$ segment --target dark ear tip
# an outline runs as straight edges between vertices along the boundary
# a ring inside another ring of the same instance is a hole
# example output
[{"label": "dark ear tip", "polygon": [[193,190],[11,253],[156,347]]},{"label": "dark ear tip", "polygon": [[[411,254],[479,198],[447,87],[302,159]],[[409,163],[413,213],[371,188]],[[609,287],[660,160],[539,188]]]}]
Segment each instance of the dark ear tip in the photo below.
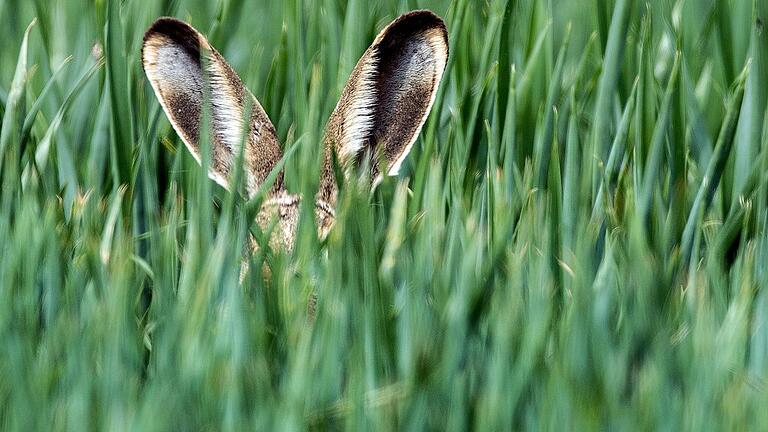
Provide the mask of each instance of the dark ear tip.
[{"label": "dark ear tip", "polygon": [[406,13],[400,16],[393,24],[406,24],[410,27],[415,29],[424,30],[435,28],[445,31],[447,33],[445,26],[445,21],[429,9],[421,9]]},{"label": "dark ear tip", "polygon": [[423,26],[428,27],[445,27],[444,21],[440,17],[430,10],[424,9],[420,10],[416,10],[408,12],[400,16],[395,22],[402,20],[404,21],[406,20],[410,21],[417,22]]},{"label": "dark ear tip", "polygon": [[163,34],[169,36],[174,36],[180,34],[185,34],[189,33],[197,35],[197,31],[188,23],[177,18],[164,16],[156,19],[146,32],[148,34]]},{"label": "dark ear tip", "polygon": [[416,33],[423,32],[433,29],[440,31],[443,37],[446,48],[448,45],[448,37],[446,25],[442,18],[429,10],[415,10],[407,13],[400,16],[391,23],[385,31],[390,34],[411,35]]},{"label": "dark ear tip", "polygon": [[192,34],[196,36],[196,31],[188,24],[178,19],[171,17],[160,17],[153,23],[145,33],[143,40],[145,42],[152,37],[158,35],[163,35],[175,39],[181,35],[188,35]]},{"label": "dark ear tip", "polygon": [[[149,43],[161,43],[169,41],[179,45],[185,49],[194,58],[198,58],[200,50],[200,40],[199,33],[191,26],[185,22],[172,17],[160,17],[154,22],[144,34],[142,46],[142,59]],[[160,41],[155,40],[160,36]]]}]

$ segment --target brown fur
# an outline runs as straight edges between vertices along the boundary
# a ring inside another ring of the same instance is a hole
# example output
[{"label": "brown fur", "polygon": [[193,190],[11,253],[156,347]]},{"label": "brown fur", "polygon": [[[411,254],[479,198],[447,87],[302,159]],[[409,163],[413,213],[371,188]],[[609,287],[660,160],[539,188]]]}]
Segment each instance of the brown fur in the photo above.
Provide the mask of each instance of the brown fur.
[{"label": "brown fur", "polygon": [[[255,193],[282,156],[275,129],[268,117],[254,96],[246,89],[238,76],[216,50],[193,28],[184,22],[171,18],[159,18],[145,34],[142,52],[143,66],[171,122],[193,155],[200,161],[199,129],[204,91],[203,84],[206,80],[201,66],[201,53],[208,54],[207,61],[215,65],[222,75],[211,74],[210,79],[219,79],[223,84],[222,102],[217,100],[210,87],[206,91],[216,103],[230,106],[241,114],[246,108],[246,101],[249,97],[252,104],[248,136],[244,155],[247,179],[246,188],[250,196]],[[212,120],[212,147],[211,175],[224,186],[229,187],[228,180],[233,171],[233,164],[239,156],[223,143],[223,124],[216,123],[215,116]],[[282,175],[272,187],[276,193],[282,189]]]},{"label": "brown fur", "polygon": [[[264,203],[256,219],[257,224],[263,229],[272,229],[272,235],[269,239],[269,247],[274,250],[291,250],[294,244],[300,211],[300,199],[297,195],[279,194]],[[323,202],[318,200],[315,205],[315,215],[318,226],[318,236],[322,239],[328,234],[333,224],[335,216],[333,209]]]},{"label": "brown fur", "polygon": [[[355,160],[341,160],[342,164],[349,166],[360,162],[361,158],[368,157],[372,172],[370,178],[374,179],[381,173],[377,163],[382,155],[387,163],[384,171],[388,172],[391,165],[410,150],[409,146],[417,136],[425,121],[443,73],[448,54],[448,38],[444,22],[430,11],[420,10],[402,15],[383,29],[363,55],[353,70],[327,126],[325,138],[326,154],[321,185],[318,197],[330,203],[335,203],[336,187],[332,167],[332,151],[342,155],[344,148],[350,144],[343,139],[345,130],[367,119],[354,118],[348,107],[362,86],[360,82],[366,79],[373,81],[375,88],[375,95],[372,101],[374,112],[372,120],[373,127],[367,137],[365,146],[357,152]],[[372,58],[377,66],[371,71],[365,71]]]},{"label": "brown fur", "polygon": [[[315,209],[319,235],[325,238],[333,224],[337,189],[331,164],[332,152],[337,152],[345,170],[367,157],[371,158],[371,178],[390,173],[409,151],[424,123],[433,102],[448,57],[448,40],[445,25],[441,19],[429,11],[414,11],[401,16],[382,30],[354,68],[328,123],[324,140],[325,158]],[[223,58],[196,29],[174,18],[159,18],[146,32],[142,49],[142,63],[147,76],[172,125],[195,158],[200,161],[199,134],[204,99],[211,95],[211,164],[209,176],[227,188],[237,160],[240,140],[232,131],[242,130],[244,113],[249,100],[252,106],[244,152],[246,186],[249,196],[253,196],[281,158],[281,151],[274,127],[258,102]],[[262,229],[274,228],[268,242],[271,249],[293,249],[298,221],[300,197],[285,192],[281,173],[255,220]],[[382,157],[388,166],[381,169],[375,164]]]}]

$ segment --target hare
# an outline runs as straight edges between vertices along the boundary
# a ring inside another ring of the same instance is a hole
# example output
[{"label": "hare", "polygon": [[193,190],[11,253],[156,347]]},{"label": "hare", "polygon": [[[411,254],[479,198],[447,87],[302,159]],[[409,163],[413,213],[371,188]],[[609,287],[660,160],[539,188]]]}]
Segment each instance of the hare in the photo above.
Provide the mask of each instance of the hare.
[{"label": "hare", "polygon": [[[373,185],[382,174],[395,175],[416,139],[432,107],[446,64],[448,53],[448,39],[444,21],[430,11],[421,10],[407,13],[397,18],[381,31],[356,65],[327,124],[324,140],[324,160],[315,208],[319,235],[325,237],[333,225],[337,189],[333,166],[333,153],[348,176],[356,165],[368,158]],[[171,124],[195,159],[200,162],[199,134],[204,102],[210,99],[211,160],[208,176],[228,190],[231,186],[230,177],[243,150],[245,189],[249,197],[253,197],[281,158],[281,148],[273,125],[262,107],[234,71],[201,33],[186,23],[173,18],[158,18],[145,33],[142,48],[142,64],[150,84]],[[259,227],[276,226],[269,239],[270,248],[289,250],[293,248],[298,220],[300,197],[287,192],[280,172],[256,218]],[[251,110],[248,125],[243,119],[249,106]],[[377,161],[387,165],[380,167]]]}]

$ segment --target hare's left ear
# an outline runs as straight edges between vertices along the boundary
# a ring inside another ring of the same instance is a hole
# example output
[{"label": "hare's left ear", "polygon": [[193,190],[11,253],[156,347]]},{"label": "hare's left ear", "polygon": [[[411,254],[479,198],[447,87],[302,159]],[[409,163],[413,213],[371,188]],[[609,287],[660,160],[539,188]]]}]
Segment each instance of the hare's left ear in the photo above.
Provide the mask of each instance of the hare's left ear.
[{"label": "hare's left ear", "polygon": [[[325,137],[326,153],[326,166],[321,184],[320,197],[332,202],[335,189],[332,172],[329,168],[332,148],[336,152],[341,163],[346,166],[357,163],[364,156],[372,157],[372,177],[377,177],[382,171],[390,175],[396,175],[403,160],[409,152],[428,116],[446,65],[448,54],[448,38],[444,21],[430,11],[423,10],[410,12],[399,17],[382,30],[354,68],[328,124]],[[378,167],[376,161],[383,159],[387,167]]]}]

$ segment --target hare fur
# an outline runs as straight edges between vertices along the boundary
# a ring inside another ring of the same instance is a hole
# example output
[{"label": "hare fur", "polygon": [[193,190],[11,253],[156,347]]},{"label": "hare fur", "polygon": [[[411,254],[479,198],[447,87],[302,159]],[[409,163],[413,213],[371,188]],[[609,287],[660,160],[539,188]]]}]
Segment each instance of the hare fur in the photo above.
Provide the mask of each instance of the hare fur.
[{"label": "hare fur", "polygon": [[[367,158],[374,184],[383,175],[395,175],[417,138],[434,102],[448,57],[448,39],[445,25],[441,18],[429,11],[419,10],[401,15],[381,31],[353,69],[327,125],[323,142],[324,158],[319,189],[316,198],[315,213],[319,236],[324,237],[334,224],[337,189],[332,163],[335,152],[347,176]],[[196,160],[201,161],[199,139],[204,108],[210,113],[211,153],[209,177],[227,189],[231,188],[230,180],[242,150],[243,154],[245,190],[249,197],[254,196],[283,155],[276,131],[263,108],[232,68],[202,34],[188,24],[174,18],[163,17],[155,21],[145,34],[142,49],[142,64],[149,82],[173,128]],[[261,228],[277,223],[268,242],[271,248],[289,250],[294,246],[301,197],[287,192],[280,172],[255,220]],[[250,108],[249,119],[244,118]],[[387,166],[378,166],[382,160]]]}]

